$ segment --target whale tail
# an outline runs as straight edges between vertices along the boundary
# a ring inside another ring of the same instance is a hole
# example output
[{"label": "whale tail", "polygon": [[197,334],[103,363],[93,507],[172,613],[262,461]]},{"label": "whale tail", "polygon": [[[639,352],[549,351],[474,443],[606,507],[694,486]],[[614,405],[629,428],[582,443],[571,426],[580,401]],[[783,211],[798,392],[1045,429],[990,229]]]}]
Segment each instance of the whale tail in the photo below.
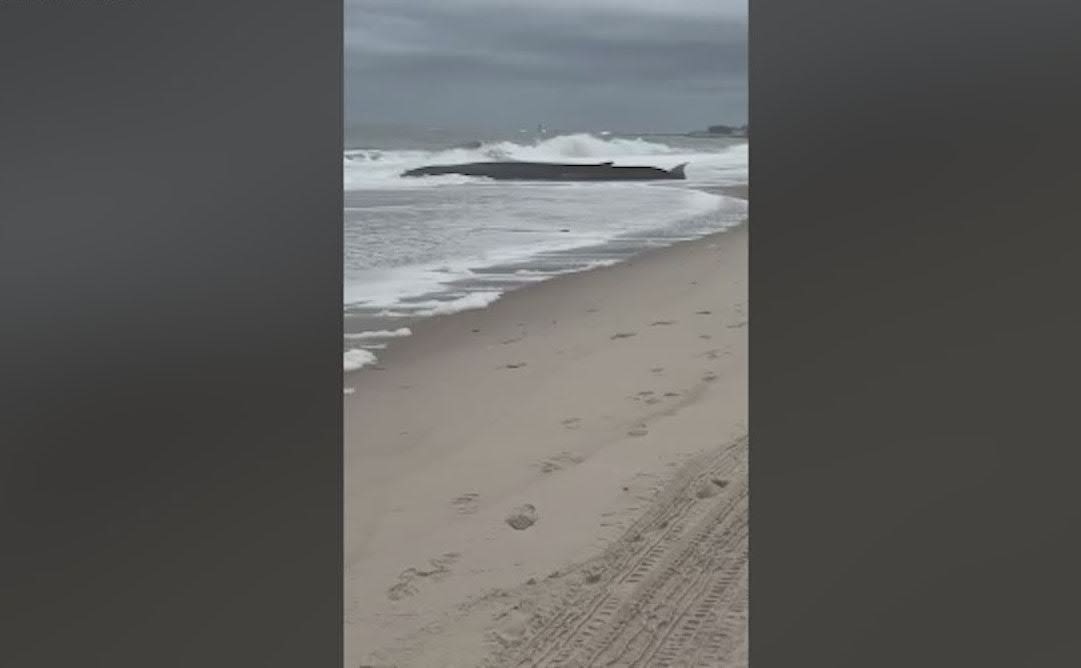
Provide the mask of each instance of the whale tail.
[{"label": "whale tail", "polygon": [[672,178],[677,179],[686,179],[685,172],[684,170],[688,163],[685,162],[678,165],[669,170],[668,171]]}]

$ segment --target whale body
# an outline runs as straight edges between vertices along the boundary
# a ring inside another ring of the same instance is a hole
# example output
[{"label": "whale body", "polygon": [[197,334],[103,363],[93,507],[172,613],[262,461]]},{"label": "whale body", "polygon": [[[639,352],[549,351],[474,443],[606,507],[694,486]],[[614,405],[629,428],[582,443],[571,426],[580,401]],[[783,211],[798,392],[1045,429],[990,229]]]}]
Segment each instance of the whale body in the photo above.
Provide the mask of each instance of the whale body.
[{"label": "whale body", "polygon": [[616,166],[611,162],[588,164],[566,164],[512,161],[508,162],[485,162],[449,165],[426,166],[402,172],[401,177],[412,177],[453,174],[484,177],[500,180],[588,181],[685,180],[685,162],[669,170],[648,166]]}]

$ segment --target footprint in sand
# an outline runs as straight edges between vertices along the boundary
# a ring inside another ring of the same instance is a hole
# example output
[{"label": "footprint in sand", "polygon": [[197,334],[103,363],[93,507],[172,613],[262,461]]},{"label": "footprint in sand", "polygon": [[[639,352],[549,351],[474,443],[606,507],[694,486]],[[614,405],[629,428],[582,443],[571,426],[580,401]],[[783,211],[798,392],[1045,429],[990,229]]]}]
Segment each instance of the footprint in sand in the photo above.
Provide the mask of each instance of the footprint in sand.
[{"label": "footprint in sand", "polygon": [[695,498],[702,499],[711,498],[715,496],[719,493],[718,487],[708,482],[702,482],[695,491]]},{"label": "footprint in sand", "polygon": [[732,329],[745,327],[748,324],[747,321],[741,321],[734,324],[728,325],[727,327]]},{"label": "footprint in sand", "polygon": [[709,310],[701,310],[696,312],[696,315],[711,315],[712,312]]},{"label": "footprint in sand", "polygon": [[633,437],[641,437],[646,435],[650,432],[643,426],[639,426],[627,432],[627,435]]},{"label": "footprint in sand", "polygon": [[715,373],[709,372],[702,377],[702,381],[710,382],[714,381],[719,377]]},{"label": "footprint in sand", "polygon": [[503,340],[501,343],[503,345],[509,345],[520,341],[525,337],[519,336],[520,337],[515,337]]},{"label": "footprint in sand", "polygon": [[681,396],[680,392],[669,391],[671,392],[666,392],[662,395],[665,397],[676,397]]},{"label": "footprint in sand", "polygon": [[460,557],[460,553],[448,552],[437,558],[429,560],[430,569],[407,568],[399,576],[399,581],[388,589],[387,596],[390,600],[399,600],[416,594],[419,589],[419,581],[428,578],[437,580],[450,573],[450,567]]},{"label": "footprint in sand", "polygon": [[571,465],[581,464],[586,459],[583,456],[568,452],[562,452],[555,460]]},{"label": "footprint in sand", "polygon": [[581,418],[577,417],[569,417],[571,418],[564,419],[561,423],[565,428],[573,430],[580,428]]},{"label": "footprint in sand", "polygon": [[527,529],[537,522],[538,516],[535,507],[531,504],[525,504],[514,509],[505,519],[506,523],[516,530],[523,530]]},{"label": "footprint in sand", "polygon": [[610,339],[614,340],[633,337],[637,335],[637,332],[622,332],[611,335]]},{"label": "footprint in sand", "polygon": [[464,514],[472,514],[478,511],[478,502],[479,494],[471,492],[460,495],[452,500],[451,504],[456,508],[459,513]]},{"label": "footprint in sand", "polygon": [[603,569],[599,568],[588,569],[583,572],[582,577],[583,582],[587,584],[595,584],[599,582],[603,575]]},{"label": "footprint in sand", "polygon": [[655,392],[651,390],[638,392],[635,396],[629,398],[635,401],[642,401],[647,404],[655,404],[660,402],[661,400],[656,397]]},{"label": "footprint in sand", "polygon": [[510,363],[506,364],[504,368],[509,369],[518,369],[526,366],[527,364],[524,362],[519,362],[517,363]]},{"label": "footprint in sand", "polygon": [[584,457],[565,451],[560,454],[539,463],[538,467],[542,473],[550,473],[561,470],[564,468],[578,464],[584,461]]},{"label": "footprint in sand", "polygon": [[707,334],[701,334],[700,333],[699,338],[704,340],[708,340],[712,339],[712,336]]},{"label": "footprint in sand", "polygon": [[676,321],[670,320],[661,320],[652,322],[650,326],[667,326],[672,325],[676,323]]},{"label": "footprint in sand", "polygon": [[601,309],[597,308],[593,307],[594,308],[590,308],[586,309],[586,312],[589,313],[595,313],[599,311]]},{"label": "footprint in sand", "polygon": [[650,372],[654,374],[659,374],[663,372],[664,371],[664,367],[655,367],[650,369]]}]

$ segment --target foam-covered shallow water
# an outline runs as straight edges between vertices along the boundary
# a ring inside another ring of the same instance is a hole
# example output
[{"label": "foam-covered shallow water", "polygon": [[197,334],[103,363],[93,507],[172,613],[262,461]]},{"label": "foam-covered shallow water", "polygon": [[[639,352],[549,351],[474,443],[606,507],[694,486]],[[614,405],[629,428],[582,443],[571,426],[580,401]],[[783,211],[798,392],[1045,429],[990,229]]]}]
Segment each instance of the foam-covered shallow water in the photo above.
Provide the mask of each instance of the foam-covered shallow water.
[{"label": "foam-covered shallow water", "polygon": [[[561,274],[617,262],[648,248],[699,237],[737,224],[747,215],[747,202],[706,190],[748,183],[747,144],[683,138],[667,143],[652,138],[606,137],[575,133],[532,142],[494,141],[476,147],[429,150],[376,148],[347,150],[344,157],[346,370],[377,363],[375,353],[392,339],[408,335],[408,323],[420,318],[487,306],[508,290]],[[610,160],[617,164],[651,165],[667,169],[687,161],[687,181],[594,183],[508,182],[461,176],[401,178],[401,172],[418,166],[491,160],[521,160],[571,163]]]}]

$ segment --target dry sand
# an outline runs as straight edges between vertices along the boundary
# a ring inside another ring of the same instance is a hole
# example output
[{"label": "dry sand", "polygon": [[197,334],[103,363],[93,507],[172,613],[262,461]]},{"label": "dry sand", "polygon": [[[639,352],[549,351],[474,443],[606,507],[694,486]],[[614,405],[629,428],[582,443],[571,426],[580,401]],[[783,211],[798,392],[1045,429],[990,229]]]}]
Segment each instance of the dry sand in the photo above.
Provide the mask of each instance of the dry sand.
[{"label": "dry sand", "polygon": [[345,418],[346,538],[346,666],[453,667],[496,666],[746,666],[747,578],[747,228],[743,227],[651,252],[620,265],[562,277],[510,293],[489,308],[432,319],[414,326],[414,335],[381,352],[379,366],[346,375]]}]

